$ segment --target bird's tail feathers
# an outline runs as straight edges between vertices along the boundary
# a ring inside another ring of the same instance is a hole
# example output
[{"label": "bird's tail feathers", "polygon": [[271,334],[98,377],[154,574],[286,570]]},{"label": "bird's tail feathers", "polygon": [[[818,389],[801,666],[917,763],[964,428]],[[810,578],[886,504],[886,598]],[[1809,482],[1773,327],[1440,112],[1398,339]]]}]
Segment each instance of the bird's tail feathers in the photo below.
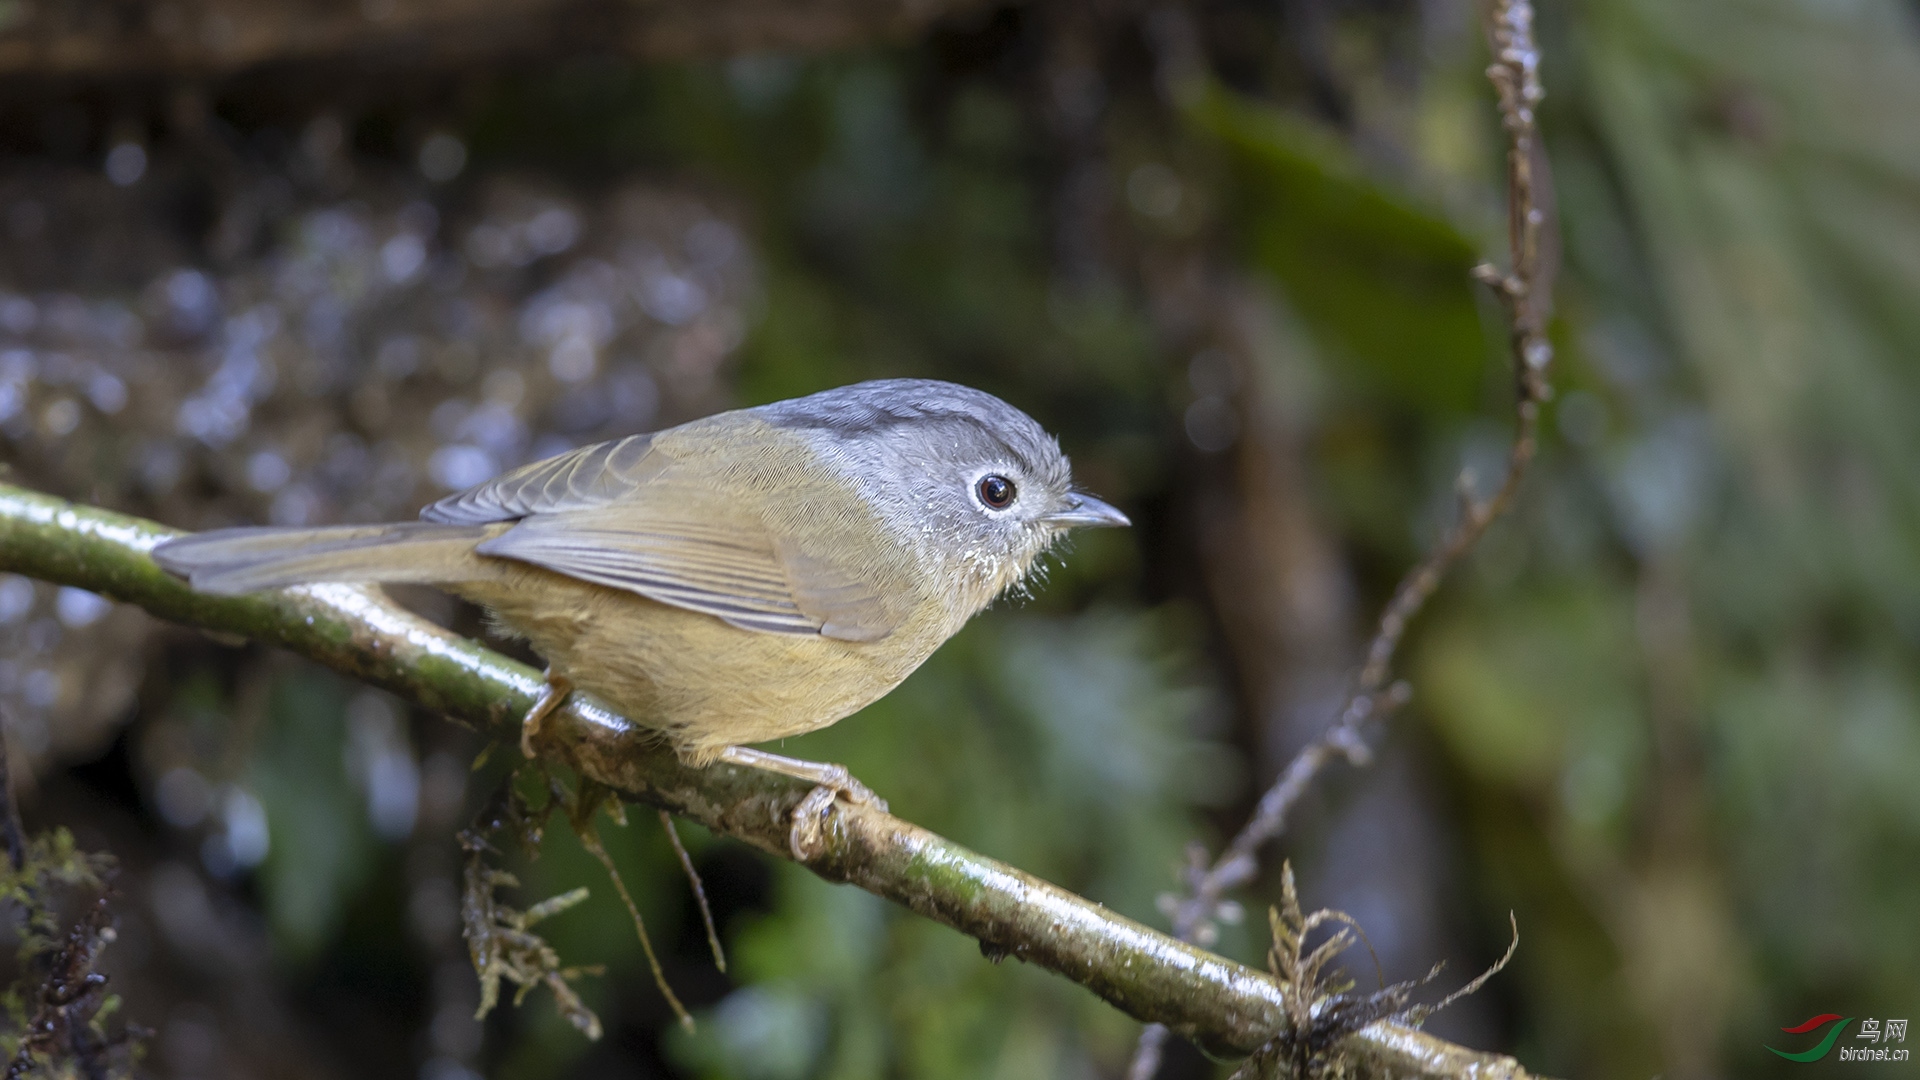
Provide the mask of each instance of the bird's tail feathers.
[{"label": "bird's tail feathers", "polygon": [[482,579],[499,572],[499,562],[474,554],[475,544],[504,530],[504,525],[450,525],[420,522],[315,528],[256,527],[224,529],[178,537],[155,547],[151,556],[165,570],[188,579],[197,591],[223,595],[235,595],[259,590],[323,582],[444,583]]}]

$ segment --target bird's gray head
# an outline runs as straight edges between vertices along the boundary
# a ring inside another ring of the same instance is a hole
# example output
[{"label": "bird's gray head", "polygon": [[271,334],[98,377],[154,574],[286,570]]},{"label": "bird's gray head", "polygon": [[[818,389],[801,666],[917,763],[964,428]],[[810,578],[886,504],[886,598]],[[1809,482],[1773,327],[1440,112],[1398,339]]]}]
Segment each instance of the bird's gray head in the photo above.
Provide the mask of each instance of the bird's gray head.
[{"label": "bird's gray head", "polygon": [[1069,463],[1054,438],[1029,416],[993,395],[955,384],[933,380],[899,379],[860,383],[755,409],[778,427],[811,430],[826,443],[820,449],[856,478],[890,524],[946,569],[963,588],[956,600],[968,615],[1020,580],[1040,554],[1071,527],[1128,526],[1129,520],[1115,508],[1073,488]]}]

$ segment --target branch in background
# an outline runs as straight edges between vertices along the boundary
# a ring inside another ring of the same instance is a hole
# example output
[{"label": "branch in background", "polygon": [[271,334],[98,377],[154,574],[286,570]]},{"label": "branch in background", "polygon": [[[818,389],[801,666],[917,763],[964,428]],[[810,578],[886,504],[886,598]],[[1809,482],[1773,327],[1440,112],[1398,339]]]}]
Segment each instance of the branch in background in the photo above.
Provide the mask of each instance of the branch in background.
[{"label": "branch in background", "polygon": [[[1474,276],[1496,290],[1508,312],[1515,392],[1515,429],[1501,482],[1490,498],[1476,498],[1471,474],[1461,474],[1459,518],[1441,544],[1403,578],[1383,612],[1352,687],[1332,726],[1296,754],[1262,798],[1250,820],[1211,863],[1198,844],[1191,848],[1185,895],[1171,904],[1172,927],[1179,940],[1211,942],[1226,893],[1252,880],[1258,872],[1258,851],[1284,829],[1290,812],[1327,764],[1338,757],[1360,767],[1372,759],[1363,729],[1368,720],[1389,715],[1410,698],[1410,688],[1403,682],[1388,683],[1397,650],[1412,619],[1420,612],[1446,575],[1510,507],[1536,450],[1540,407],[1549,394],[1546,375],[1553,351],[1544,331],[1550,310],[1552,261],[1548,253],[1545,160],[1538,139],[1535,109],[1542,96],[1530,0],[1495,0],[1487,19],[1495,59],[1486,72],[1496,90],[1507,146],[1510,269],[1504,275],[1489,264],[1475,268]],[[1150,1080],[1158,1070],[1168,1028],[1152,1024],[1142,1034],[1127,1075],[1130,1080]]]},{"label": "branch in background", "polygon": [[[1114,914],[1103,907],[870,807],[836,802],[815,822],[801,862],[824,879],[856,885],[974,937],[988,954],[1013,956],[1062,974],[1136,1018],[1156,1022],[1221,1053],[1249,1053],[1285,1029],[1284,987],[1273,978]],[[522,717],[545,689],[540,673],[400,609],[373,590],[357,586],[321,585],[234,597],[201,596],[154,565],[147,552],[177,531],[143,520],[0,484],[0,569],[102,593],[176,622],[283,647],[514,744]],[[721,765],[702,770],[686,767],[635,724],[576,694],[547,720],[548,743],[586,778],[739,839],[775,857],[790,858],[792,812],[811,790],[808,784],[762,771]],[[1523,1079],[1529,1075],[1511,1058],[1468,1050],[1400,1025],[1379,1022],[1349,1038],[1347,1056],[1356,1077]]]},{"label": "branch in background", "polygon": [[576,52],[585,47],[655,59],[722,57],[753,51],[821,50],[913,36],[937,19],[984,6],[977,0],[925,0],[911,5],[879,4],[858,0],[718,0],[657,0],[644,4],[587,0],[383,0],[379,5],[302,3],[297,0],[178,0],[159,16],[128,18],[118,0],[11,0],[0,28],[0,73],[16,79],[215,78],[278,63],[392,64],[453,70],[459,65]]}]

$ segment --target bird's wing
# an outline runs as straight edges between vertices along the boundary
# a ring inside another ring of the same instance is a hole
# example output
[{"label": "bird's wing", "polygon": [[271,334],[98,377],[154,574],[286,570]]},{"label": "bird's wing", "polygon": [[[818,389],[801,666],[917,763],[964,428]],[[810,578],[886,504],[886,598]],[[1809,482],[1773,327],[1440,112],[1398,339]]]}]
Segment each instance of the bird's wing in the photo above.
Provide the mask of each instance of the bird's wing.
[{"label": "bird's wing", "polygon": [[653,452],[655,435],[642,434],[584,447],[520,467],[494,479],[435,502],[420,512],[424,520],[449,524],[480,524],[519,519],[530,515],[607,505],[646,483],[672,462],[671,457]]},{"label": "bird's wing", "polygon": [[[521,519],[510,530],[475,547],[483,555],[506,557],[715,617],[747,630],[873,641],[891,634],[904,621],[910,599],[880,584],[873,558],[849,559],[846,552],[872,551],[878,525],[850,493],[837,485],[804,483],[790,461],[767,461],[768,455],[740,456],[735,441],[723,467],[715,467],[711,441],[663,433],[662,443],[636,453],[628,445],[643,437],[590,447],[526,468],[430,507],[426,517],[450,521]],[[818,502],[816,518],[844,523],[845,536],[811,530],[806,538],[779,535],[757,508],[769,486],[784,498]]]}]

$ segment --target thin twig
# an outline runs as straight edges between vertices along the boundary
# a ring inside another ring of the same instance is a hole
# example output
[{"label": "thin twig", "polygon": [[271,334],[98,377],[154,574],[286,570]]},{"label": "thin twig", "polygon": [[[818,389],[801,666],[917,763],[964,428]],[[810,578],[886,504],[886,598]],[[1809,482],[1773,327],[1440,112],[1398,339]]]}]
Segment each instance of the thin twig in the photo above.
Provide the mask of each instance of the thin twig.
[{"label": "thin twig", "polygon": [[1457,1001],[1476,993],[1494,976],[1503,971],[1516,954],[1519,943],[1519,934],[1516,915],[1510,910],[1510,924],[1512,931],[1509,947],[1500,959],[1468,983],[1451,993],[1434,1005],[1420,1008],[1419,1021],[1424,1022],[1425,1018],[1449,1007]]},{"label": "thin twig", "polygon": [[663,828],[677,855],[700,911],[708,941],[717,969],[723,973],[727,971],[727,963],[701,879],[687,850],[678,836],[672,817],[667,811],[661,809],[658,813]]},{"label": "thin twig", "polygon": [[[1389,715],[1411,698],[1406,682],[1388,682],[1396,652],[1409,626],[1448,573],[1511,506],[1536,450],[1540,407],[1550,394],[1546,376],[1553,352],[1545,331],[1550,308],[1552,261],[1544,255],[1546,185],[1535,110],[1542,96],[1530,0],[1494,0],[1487,18],[1495,59],[1486,72],[1495,89],[1507,139],[1510,270],[1503,274],[1489,264],[1474,268],[1474,276],[1494,289],[1509,314],[1515,400],[1515,429],[1499,487],[1484,501],[1474,496],[1470,474],[1460,476],[1460,515],[1440,545],[1404,576],[1384,609],[1348,695],[1329,729],[1297,753],[1259,802],[1251,818],[1211,863],[1202,849],[1194,848],[1185,881],[1186,896],[1175,901],[1171,915],[1175,935],[1185,941],[1211,942],[1225,893],[1257,875],[1259,849],[1282,832],[1292,809],[1327,764],[1339,756],[1359,767],[1372,759],[1363,728],[1368,720]],[[1150,1080],[1157,1070],[1168,1031],[1156,1023],[1141,1033],[1127,1080]]]},{"label": "thin twig", "polygon": [[612,881],[635,926],[637,935],[657,987],[675,1014],[682,1028],[691,1034],[695,1029],[695,1021],[670,987],[646,929],[640,912],[599,835],[596,818],[605,809],[621,826],[627,824],[623,805],[611,787],[585,777],[571,793],[549,772],[547,778],[552,806],[565,806],[575,833],[582,846],[600,862]]},{"label": "thin twig", "polygon": [[604,866],[633,922],[646,959],[657,987],[668,1003],[683,1028],[689,1032],[694,1031],[694,1021],[669,984],[654,949],[640,912],[608,852],[600,841],[596,831],[589,830],[581,835],[582,845]]}]

